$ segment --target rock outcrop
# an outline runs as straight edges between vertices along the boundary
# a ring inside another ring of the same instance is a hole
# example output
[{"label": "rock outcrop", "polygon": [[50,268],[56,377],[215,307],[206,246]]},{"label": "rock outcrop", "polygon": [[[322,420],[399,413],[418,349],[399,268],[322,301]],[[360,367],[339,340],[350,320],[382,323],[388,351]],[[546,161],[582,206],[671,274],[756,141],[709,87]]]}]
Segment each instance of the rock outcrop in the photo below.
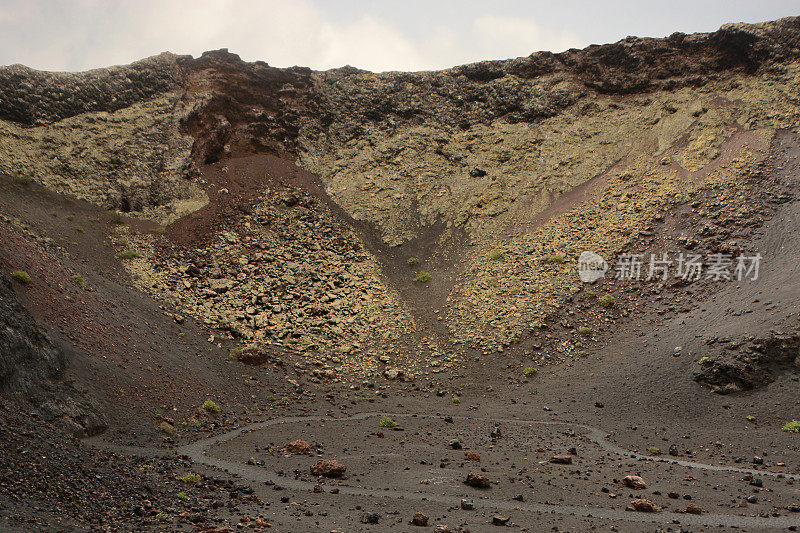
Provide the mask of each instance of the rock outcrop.
[{"label": "rock outcrop", "polygon": [[63,378],[67,361],[63,350],[52,341],[50,337],[16,299],[11,282],[5,274],[0,273],[0,391],[8,397],[32,406],[44,421],[54,423],[79,436],[96,433],[105,429],[105,421],[95,405]]},{"label": "rock outcrop", "polygon": [[[223,48],[195,58],[165,54],[126,66],[73,74],[36,72],[19,66],[0,68],[0,173],[36,180],[51,189],[166,226],[162,234],[130,237],[143,258],[126,264],[142,288],[208,325],[245,340],[266,340],[327,357],[370,361],[365,371],[381,371],[376,354],[424,351],[438,367],[452,351],[504,349],[531,334],[579,285],[568,262],[586,249],[610,258],[650,228],[665,206],[687,201],[702,187],[735,188],[763,157],[776,130],[797,123],[799,112],[791,94],[800,81],[800,17],[766,23],[726,25],[714,33],[672,36],[662,39],[629,37],[617,43],[506,60],[481,62],[438,71],[372,73],[348,66],[319,73],[303,67],[275,68],[262,61],[248,63]],[[270,156],[313,173],[313,177],[258,174],[261,159],[248,166],[237,161]],[[384,340],[371,334],[376,325],[389,332]],[[226,261],[229,253],[242,253],[239,265]],[[541,259],[562,256],[567,266]],[[441,323],[422,331],[420,323]]]}]

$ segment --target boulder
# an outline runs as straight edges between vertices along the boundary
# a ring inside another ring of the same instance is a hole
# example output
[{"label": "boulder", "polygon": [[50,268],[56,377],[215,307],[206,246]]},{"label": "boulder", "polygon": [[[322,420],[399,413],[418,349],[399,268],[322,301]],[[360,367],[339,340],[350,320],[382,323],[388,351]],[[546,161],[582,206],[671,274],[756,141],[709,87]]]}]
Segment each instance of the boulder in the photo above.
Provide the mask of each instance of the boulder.
[{"label": "boulder", "polygon": [[423,513],[417,512],[413,515],[411,523],[416,526],[425,527],[429,524],[428,523],[429,517]]},{"label": "boulder", "polygon": [[635,511],[640,512],[656,512],[661,509],[650,500],[641,498],[632,500],[630,508]]},{"label": "boulder", "polygon": [[634,475],[626,475],[622,480],[623,485],[629,488],[637,490],[641,490],[646,489],[646,484],[642,477]]},{"label": "boulder", "polygon": [[477,488],[490,488],[491,483],[487,477],[483,475],[473,472],[469,472],[466,478],[464,483],[472,487]]},{"label": "boulder", "polygon": [[289,454],[296,455],[307,454],[310,450],[310,445],[306,440],[298,439],[288,444],[284,449],[285,452]]},{"label": "boulder", "polygon": [[341,477],[345,472],[347,468],[345,464],[333,459],[324,459],[316,462],[310,469],[313,475],[331,478]]}]

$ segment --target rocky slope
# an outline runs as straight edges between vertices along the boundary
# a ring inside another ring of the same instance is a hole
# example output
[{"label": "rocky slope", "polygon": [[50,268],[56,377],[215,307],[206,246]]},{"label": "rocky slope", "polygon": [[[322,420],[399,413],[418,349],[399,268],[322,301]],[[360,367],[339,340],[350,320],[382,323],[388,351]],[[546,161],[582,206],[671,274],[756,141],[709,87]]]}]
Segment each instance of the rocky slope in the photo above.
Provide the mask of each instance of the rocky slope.
[{"label": "rocky slope", "polygon": [[106,427],[105,418],[91,396],[84,389],[77,389],[71,381],[65,379],[64,371],[67,363],[62,347],[57,346],[35,321],[29,312],[18,302],[10,280],[5,274],[0,274],[0,390],[5,395],[29,406],[43,421],[54,424],[78,436],[85,436],[103,431]]},{"label": "rocky slope", "polygon": [[[708,186],[735,186],[765,155],[775,131],[797,123],[796,90],[800,68],[800,20],[791,18],[770,23],[727,25],[712,34],[674,35],[665,39],[629,38],[614,44],[462,66],[436,72],[374,74],[349,67],[319,73],[302,68],[278,69],[261,62],[249,64],[223,49],[195,58],[165,54],[130,65],[76,74],[39,73],[16,65],[0,70],[0,142],[6,154],[0,171],[16,179],[33,179],[51,189],[163,225],[150,235],[121,233],[115,241],[120,252],[130,248],[142,257],[127,263],[137,285],[184,313],[238,338],[262,340],[298,349],[328,364],[340,365],[345,353],[348,368],[375,371],[381,353],[396,367],[410,351],[423,369],[444,366],[472,350],[499,351],[525,339],[579,287],[570,263],[586,248],[613,257],[649,229],[665,207],[687,200]],[[261,154],[293,162],[316,175],[298,179],[265,176],[253,158]],[[542,260],[564,256],[565,265]],[[384,338],[373,335],[377,324]]]}]

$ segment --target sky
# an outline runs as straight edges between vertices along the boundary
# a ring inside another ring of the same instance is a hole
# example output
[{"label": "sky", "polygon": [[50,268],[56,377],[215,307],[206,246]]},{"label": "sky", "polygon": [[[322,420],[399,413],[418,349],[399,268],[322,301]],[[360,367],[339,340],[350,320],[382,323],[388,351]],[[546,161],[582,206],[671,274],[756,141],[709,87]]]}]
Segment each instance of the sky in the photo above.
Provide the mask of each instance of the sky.
[{"label": "sky", "polygon": [[42,70],[75,71],[127,63],[165,51],[196,56],[207,50],[226,48],[248,61],[261,60],[278,67],[301,65],[321,70],[349,65],[374,71],[439,69],[480,60],[526,56],[538,50],[558,51],[617,41],[630,35],[660,37],[679,31],[686,33],[714,31],[726,22],[757,22],[800,14],[800,0],[672,0],[668,1],[592,0],[554,1],[532,0],[187,0],[71,0],[0,0],[0,66],[19,63]]}]

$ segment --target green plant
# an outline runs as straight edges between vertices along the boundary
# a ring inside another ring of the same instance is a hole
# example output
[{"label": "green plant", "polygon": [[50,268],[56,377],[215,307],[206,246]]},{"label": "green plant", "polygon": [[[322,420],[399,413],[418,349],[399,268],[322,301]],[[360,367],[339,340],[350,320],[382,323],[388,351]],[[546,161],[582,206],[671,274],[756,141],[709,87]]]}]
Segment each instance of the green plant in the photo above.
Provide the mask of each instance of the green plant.
[{"label": "green plant", "polygon": [[590,335],[592,332],[592,328],[587,326],[579,326],[578,329],[578,333],[582,335]]},{"label": "green plant", "polygon": [[655,455],[660,455],[661,452],[659,448],[654,446],[652,446],[647,449],[647,450],[650,454]]},{"label": "green plant", "polygon": [[139,466],[139,470],[142,471],[144,471],[152,469],[154,467],[150,464],[143,464]]},{"label": "green plant", "polygon": [[608,308],[612,307],[616,305],[616,301],[615,297],[607,293],[599,298],[598,300],[601,306]]},{"label": "green plant", "polygon": [[27,272],[20,270],[15,270],[11,272],[11,277],[20,283],[27,284],[31,282],[31,277]]},{"label": "green plant", "polygon": [[495,249],[489,252],[489,259],[497,261],[498,260],[502,260],[504,257],[505,251],[501,249]]},{"label": "green plant", "polygon": [[81,226],[77,225],[72,228],[77,232],[81,233],[85,233],[85,229]]},{"label": "green plant", "polygon": [[592,291],[586,291],[584,297],[587,300],[592,300],[597,299],[597,295],[596,292]]},{"label": "green plant", "polygon": [[74,220],[75,216],[74,214],[70,214],[65,217],[68,221],[70,221]]},{"label": "green plant", "polygon": [[196,483],[200,481],[200,475],[196,473],[192,472],[189,472],[184,475],[180,477],[180,479],[183,483],[190,484]]},{"label": "green plant", "polygon": [[219,413],[221,409],[219,405],[212,400],[208,399],[202,404],[202,409],[210,413]]},{"label": "green plant", "polygon": [[125,250],[127,251],[120,252],[115,255],[119,259],[128,260],[140,257],[140,254],[133,250]]},{"label": "green plant", "polygon": [[565,256],[566,255],[557,253],[558,254],[554,254],[550,255],[547,259],[547,262],[551,264],[561,264],[565,262]]},{"label": "green plant", "polygon": [[460,404],[460,397],[456,395],[453,395],[452,399],[452,403],[455,404]]},{"label": "green plant", "polygon": [[166,518],[166,514],[162,512],[158,512],[155,516],[156,519],[162,520]]},{"label": "green plant", "polygon": [[428,283],[432,278],[431,274],[427,272],[420,272],[414,277],[413,281],[415,282],[424,283]]},{"label": "green plant", "polygon": [[379,426],[383,428],[393,428],[397,426],[398,424],[391,418],[387,416],[383,416],[380,421]]},{"label": "green plant", "polygon": [[526,377],[530,377],[534,376],[537,372],[538,371],[536,367],[532,366],[528,366],[523,369],[523,375]]},{"label": "green plant", "polygon": [[412,257],[407,260],[407,264],[412,267],[417,266],[420,264],[420,260],[416,257]]},{"label": "green plant", "polygon": [[703,356],[698,362],[698,364],[703,365],[709,362],[710,361],[710,357],[708,356]]},{"label": "green plant", "polygon": [[152,233],[155,234],[165,234],[167,229],[162,226],[160,226],[152,230]]},{"label": "green plant", "polygon": [[72,280],[80,286],[83,287],[85,286],[85,281],[81,274],[74,274],[71,278]]},{"label": "green plant", "polygon": [[114,225],[120,225],[124,222],[123,218],[121,214],[117,212],[111,212],[108,218],[108,223]]},{"label": "green plant", "polygon": [[785,432],[796,433],[800,433],[800,420],[793,420],[786,423],[781,429]]},{"label": "green plant", "polygon": [[184,491],[181,491],[177,493],[177,498],[181,500],[188,500],[188,496]]}]

